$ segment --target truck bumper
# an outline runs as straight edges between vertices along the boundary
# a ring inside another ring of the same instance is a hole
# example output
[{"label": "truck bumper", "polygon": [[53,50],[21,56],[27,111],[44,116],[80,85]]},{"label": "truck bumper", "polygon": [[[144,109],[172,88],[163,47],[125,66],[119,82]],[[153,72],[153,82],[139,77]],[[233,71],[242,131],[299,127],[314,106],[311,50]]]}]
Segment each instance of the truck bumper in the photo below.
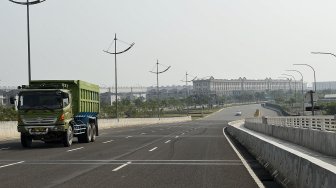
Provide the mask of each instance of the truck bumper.
[{"label": "truck bumper", "polygon": [[47,134],[51,132],[65,132],[67,130],[65,124],[60,124],[58,125],[49,125],[45,126],[37,125],[36,126],[30,125],[18,125],[17,128],[18,132],[19,132],[32,135],[40,135]]}]

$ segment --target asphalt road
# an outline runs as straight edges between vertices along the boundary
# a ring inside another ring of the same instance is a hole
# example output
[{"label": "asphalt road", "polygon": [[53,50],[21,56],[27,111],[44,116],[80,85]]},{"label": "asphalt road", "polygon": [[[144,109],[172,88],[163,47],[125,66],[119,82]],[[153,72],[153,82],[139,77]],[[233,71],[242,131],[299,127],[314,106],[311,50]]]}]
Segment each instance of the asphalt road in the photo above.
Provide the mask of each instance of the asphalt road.
[{"label": "asphalt road", "polygon": [[[262,108],[258,105],[246,105],[248,106],[233,107],[225,109],[201,120],[184,123],[118,128],[101,131],[101,136],[97,137],[96,142],[87,144],[74,143],[71,148],[66,148],[59,144],[45,144],[41,142],[33,142],[33,148],[23,149],[20,144],[19,140],[0,142],[0,187],[118,187],[135,187],[139,188],[164,187],[170,188],[227,187],[258,187],[255,181],[233,149],[224,135],[223,128],[227,126],[227,122],[236,119],[247,117],[252,117],[257,108],[262,109],[262,115],[277,115],[273,112]],[[235,111],[242,111],[242,116],[235,116]]]}]

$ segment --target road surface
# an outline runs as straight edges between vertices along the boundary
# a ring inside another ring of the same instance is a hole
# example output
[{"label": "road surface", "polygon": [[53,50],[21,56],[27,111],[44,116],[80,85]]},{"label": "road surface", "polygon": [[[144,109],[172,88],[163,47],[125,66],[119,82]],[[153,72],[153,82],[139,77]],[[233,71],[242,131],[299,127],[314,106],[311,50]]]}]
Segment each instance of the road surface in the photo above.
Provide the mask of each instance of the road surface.
[{"label": "road surface", "polygon": [[[225,109],[201,120],[184,123],[168,124],[111,129],[102,131],[95,143],[86,144],[74,143],[70,148],[66,148],[59,144],[45,144],[41,142],[33,142],[33,148],[23,149],[20,144],[19,140],[0,142],[0,187],[115,187],[119,188],[127,187],[148,188],[153,187],[166,188],[231,187],[259,187],[224,135],[223,129],[229,121],[246,117],[252,117],[256,109],[261,109],[261,105],[246,105],[248,106],[233,107]],[[269,110],[262,109],[262,115],[277,115]],[[235,116],[235,111],[242,111],[242,116]]]}]

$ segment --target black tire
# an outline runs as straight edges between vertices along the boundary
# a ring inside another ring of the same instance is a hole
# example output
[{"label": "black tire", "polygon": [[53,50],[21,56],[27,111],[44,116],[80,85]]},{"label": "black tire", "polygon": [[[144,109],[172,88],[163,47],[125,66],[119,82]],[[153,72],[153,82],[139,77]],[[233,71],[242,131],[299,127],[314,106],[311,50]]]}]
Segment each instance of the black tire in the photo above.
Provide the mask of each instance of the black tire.
[{"label": "black tire", "polygon": [[64,133],[63,138],[63,143],[64,147],[70,147],[72,145],[73,139],[73,130],[71,126],[70,125],[66,133]]},{"label": "black tire", "polygon": [[94,142],[96,139],[96,127],[95,123],[90,123],[92,132],[91,137],[91,142]]},{"label": "black tire", "polygon": [[32,137],[29,135],[22,133],[21,134],[21,143],[22,147],[26,148],[30,148],[32,145]]},{"label": "black tire", "polygon": [[92,131],[91,126],[92,125],[88,124],[87,128],[84,134],[79,135],[78,137],[78,141],[81,143],[89,143],[91,139]]}]

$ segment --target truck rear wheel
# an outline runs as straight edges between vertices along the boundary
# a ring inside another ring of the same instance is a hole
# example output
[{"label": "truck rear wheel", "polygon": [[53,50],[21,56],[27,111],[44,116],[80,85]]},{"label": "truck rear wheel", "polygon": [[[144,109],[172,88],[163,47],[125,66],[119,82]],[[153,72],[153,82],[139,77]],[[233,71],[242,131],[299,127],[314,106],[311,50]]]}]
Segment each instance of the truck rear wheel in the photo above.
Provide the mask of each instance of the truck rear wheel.
[{"label": "truck rear wheel", "polygon": [[91,142],[94,142],[96,139],[96,127],[95,123],[90,123],[92,131],[91,140]]},{"label": "truck rear wheel", "polygon": [[29,135],[22,133],[21,134],[21,144],[24,148],[28,148],[32,146],[32,137]]},{"label": "truck rear wheel", "polygon": [[87,128],[84,134],[79,135],[78,137],[78,141],[82,143],[89,143],[91,139],[92,131],[91,126],[92,125],[88,124]]},{"label": "truck rear wheel", "polygon": [[70,147],[72,145],[73,139],[73,130],[71,126],[70,125],[67,131],[63,136],[63,145],[66,147]]}]

